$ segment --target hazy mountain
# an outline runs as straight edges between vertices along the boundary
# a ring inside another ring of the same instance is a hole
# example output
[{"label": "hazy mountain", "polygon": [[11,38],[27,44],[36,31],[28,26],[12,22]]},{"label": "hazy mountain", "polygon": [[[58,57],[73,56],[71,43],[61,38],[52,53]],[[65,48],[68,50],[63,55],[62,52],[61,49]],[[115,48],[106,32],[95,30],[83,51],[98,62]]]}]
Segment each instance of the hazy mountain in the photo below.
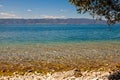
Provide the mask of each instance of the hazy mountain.
[{"label": "hazy mountain", "polygon": [[71,18],[67,19],[0,19],[0,25],[14,25],[27,24],[106,24],[106,21],[101,21],[90,19],[82,19]]}]

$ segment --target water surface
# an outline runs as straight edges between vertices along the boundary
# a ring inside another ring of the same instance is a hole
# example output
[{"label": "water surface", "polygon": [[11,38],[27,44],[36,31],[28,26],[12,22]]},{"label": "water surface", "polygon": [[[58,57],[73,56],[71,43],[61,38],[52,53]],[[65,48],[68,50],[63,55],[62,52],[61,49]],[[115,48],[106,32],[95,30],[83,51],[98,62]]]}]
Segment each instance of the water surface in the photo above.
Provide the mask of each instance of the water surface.
[{"label": "water surface", "polygon": [[113,25],[110,27],[107,26],[109,25],[92,24],[88,24],[90,25],[0,25],[0,44],[18,44],[27,44],[42,43],[46,44],[51,43],[69,43],[74,42],[72,43],[85,42],[92,42],[109,41],[120,41],[120,26],[119,24],[115,25]]}]

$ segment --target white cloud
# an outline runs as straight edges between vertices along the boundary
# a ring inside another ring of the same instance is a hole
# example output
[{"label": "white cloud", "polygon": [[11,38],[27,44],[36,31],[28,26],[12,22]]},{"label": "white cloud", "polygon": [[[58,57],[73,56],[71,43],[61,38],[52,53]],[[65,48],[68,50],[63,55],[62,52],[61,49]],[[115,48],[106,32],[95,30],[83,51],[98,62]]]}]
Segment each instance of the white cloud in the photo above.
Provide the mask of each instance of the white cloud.
[{"label": "white cloud", "polygon": [[64,9],[60,9],[60,12],[66,12],[68,11]]},{"label": "white cloud", "polygon": [[26,11],[30,12],[33,10],[29,9]]},{"label": "white cloud", "polygon": [[4,6],[0,4],[0,8],[2,8]]},{"label": "white cloud", "polygon": [[10,11],[10,13],[14,13],[14,11]]},{"label": "white cloud", "polygon": [[8,16],[13,17],[16,15],[9,13],[1,12],[0,15],[4,16]]},{"label": "white cloud", "polygon": [[34,19],[40,19],[42,17],[40,16],[34,16],[30,18]]},{"label": "white cloud", "polygon": [[65,10],[61,9],[60,8],[60,12],[63,12]]},{"label": "white cloud", "polygon": [[22,18],[20,17],[15,15],[15,14],[3,12],[0,12],[0,18]]},{"label": "white cloud", "polygon": [[65,18],[65,16],[55,16],[45,15],[41,15],[42,18],[54,19],[61,18]]}]

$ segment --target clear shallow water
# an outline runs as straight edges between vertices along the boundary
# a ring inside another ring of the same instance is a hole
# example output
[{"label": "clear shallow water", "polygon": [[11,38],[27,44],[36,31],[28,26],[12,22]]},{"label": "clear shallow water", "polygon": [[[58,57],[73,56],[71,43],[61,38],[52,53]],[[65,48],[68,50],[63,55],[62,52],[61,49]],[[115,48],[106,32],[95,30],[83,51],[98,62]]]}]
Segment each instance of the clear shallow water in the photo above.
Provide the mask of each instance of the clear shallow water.
[{"label": "clear shallow water", "polygon": [[18,43],[23,44],[40,43],[64,43],[77,42],[96,41],[120,41],[120,25],[113,25],[110,27],[109,27],[106,25],[100,25],[91,24],[87,25],[6,25],[0,25],[0,44],[17,44],[15,43],[20,44]]}]

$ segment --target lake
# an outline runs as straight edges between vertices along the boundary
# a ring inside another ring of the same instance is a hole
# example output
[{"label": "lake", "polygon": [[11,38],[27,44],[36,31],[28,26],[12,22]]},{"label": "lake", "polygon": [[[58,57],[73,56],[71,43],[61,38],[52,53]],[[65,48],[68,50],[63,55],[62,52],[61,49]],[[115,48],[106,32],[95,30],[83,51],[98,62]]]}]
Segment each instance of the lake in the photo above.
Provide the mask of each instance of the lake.
[{"label": "lake", "polygon": [[[48,72],[52,70],[57,71],[71,70],[73,68],[85,71],[88,70],[104,70],[102,71],[117,69],[116,65],[119,65],[120,59],[120,25],[113,25],[109,27],[106,25],[98,25],[94,24],[84,25],[50,25],[44,24],[46,25],[1,25],[0,28],[0,64],[1,66],[0,71],[3,71],[3,69],[6,65],[7,64],[8,65],[5,69],[11,72],[11,68],[13,71],[26,71],[30,68],[36,71],[37,69],[37,71],[41,70],[43,73],[44,71]],[[22,67],[16,67],[16,65],[17,65]]]},{"label": "lake", "polygon": [[0,44],[18,44],[27,44],[42,43],[46,44],[51,43],[69,43],[74,42],[72,43],[84,42],[91,42],[98,41],[96,42],[107,41],[120,41],[120,26],[119,24],[110,26],[110,27],[107,25],[90,24],[82,25],[57,25],[59,24],[53,25],[49,25],[45,24],[47,25],[1,25],[0,28]]}]

